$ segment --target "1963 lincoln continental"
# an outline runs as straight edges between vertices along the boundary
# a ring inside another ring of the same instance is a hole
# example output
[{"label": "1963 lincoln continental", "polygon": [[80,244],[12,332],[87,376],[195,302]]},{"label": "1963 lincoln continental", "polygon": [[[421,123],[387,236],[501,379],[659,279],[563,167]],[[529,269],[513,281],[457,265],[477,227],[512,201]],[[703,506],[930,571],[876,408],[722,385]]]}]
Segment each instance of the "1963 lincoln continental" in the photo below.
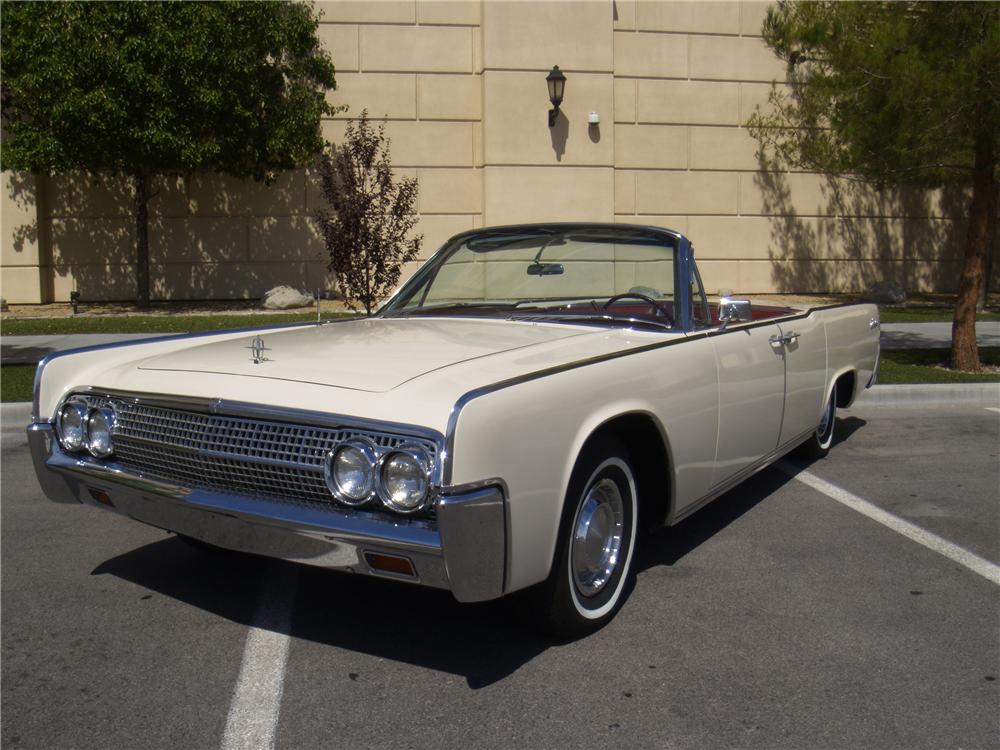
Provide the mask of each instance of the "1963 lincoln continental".
[{"label": "1963 lincoln continental", "polygon": [[653,227],[580,223],[511,226],[477,230],[453,237],[371,318],[176,336],[52,354],[38,366],[29,438],[38,479],[51,500],[95,505],[208,545],[448,589],[462,603],[488,600],[526,589],[547,628],[562,635],[582,634],[607,622],[621,605],[633,565],[639,528],[677,522],[793,448],[820,456],[832,445],[836,408],[849,406],[861,389],[874,383],[879,350],[876,306],[844,305],[802,310],[770,308],[726,298],[709,302],[686,237],[677,232]]}]

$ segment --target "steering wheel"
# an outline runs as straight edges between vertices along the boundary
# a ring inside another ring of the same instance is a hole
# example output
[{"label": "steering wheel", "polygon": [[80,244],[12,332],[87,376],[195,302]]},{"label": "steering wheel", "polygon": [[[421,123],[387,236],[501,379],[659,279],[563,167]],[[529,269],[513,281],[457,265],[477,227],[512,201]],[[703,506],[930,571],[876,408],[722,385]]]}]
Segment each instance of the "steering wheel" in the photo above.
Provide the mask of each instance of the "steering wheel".
[{"label": "steering wheel", "polygon": [[651,305],[660,315],[664,316],[672,326],[673,320],[669,312],[660,302],[644,294],[632,291],[619,294],[613,296],[606,301],[602,307],[603,310],[607,310],[612,304],[619,300],[627,298],[637,298]]}]

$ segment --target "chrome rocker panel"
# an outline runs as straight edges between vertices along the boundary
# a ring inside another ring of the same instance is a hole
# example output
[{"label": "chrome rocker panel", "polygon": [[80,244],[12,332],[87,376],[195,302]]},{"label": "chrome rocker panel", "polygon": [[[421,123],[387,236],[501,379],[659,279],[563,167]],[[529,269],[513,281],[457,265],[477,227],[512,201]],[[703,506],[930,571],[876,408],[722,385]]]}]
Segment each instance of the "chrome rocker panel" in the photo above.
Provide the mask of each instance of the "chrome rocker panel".
[{"label": "chrome rocker panel", "polygon": [[[224,548],[331,569],[397,579],[451,591],[459,602],[474,602],[498,598],[504,594],[507,562],[507,501],[501,486],[490,485],[444,494],[437,503],[437,529],[429,522],[402,518],[396,519],[332,508],[315,508],[179,486],[132,474],[87,458],[66,455],[59,447],[50,424],[37,421],[26,428],[32,459],[43,492],[53,502],[86,504],[112,511],[149,525],[188,536]],[[416,578],[371,569],[365,559],[366,551],[408,557],[416,572]],[[111,498],[113,507],[96,499],[102,492]]]}]

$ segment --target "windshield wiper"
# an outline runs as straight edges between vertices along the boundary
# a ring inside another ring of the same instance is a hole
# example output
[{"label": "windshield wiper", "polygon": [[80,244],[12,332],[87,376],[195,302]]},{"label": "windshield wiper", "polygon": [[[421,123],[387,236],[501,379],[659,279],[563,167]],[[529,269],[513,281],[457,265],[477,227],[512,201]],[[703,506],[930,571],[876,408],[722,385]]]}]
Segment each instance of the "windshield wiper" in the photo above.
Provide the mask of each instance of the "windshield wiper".
[{"label": "windshield wiper", "polygon": [[600,322],[618,325],[625,324],[629,326],[647,326],[656,328],[660,330],[676,330],[673,325],[657,321],[639,318],[625,318],[606,313],[599,314],[595,313],[578,314],[568,313],[536,313],[524,314],[518,313],[507,317],[508,321],[551,322],[568,322],[593,323]]},{"label": "windshield wiper", "polygon": [[435,305],[418,307],[388,312],[383,317],[407,317],[424,314],[435,314],[449,311],[455,309],[484,308],[490,309],[503,308],[510,308],[514,306],[508,303],[483,302],[455,302]]}]

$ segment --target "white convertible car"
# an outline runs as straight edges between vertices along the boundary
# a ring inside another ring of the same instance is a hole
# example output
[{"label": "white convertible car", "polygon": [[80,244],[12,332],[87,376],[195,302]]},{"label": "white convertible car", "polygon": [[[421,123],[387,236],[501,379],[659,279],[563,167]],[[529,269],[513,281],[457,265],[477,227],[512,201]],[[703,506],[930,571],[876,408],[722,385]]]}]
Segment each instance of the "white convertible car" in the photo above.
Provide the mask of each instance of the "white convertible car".
[{"label": "white convertible car", "polygon": [[641,527],[676,523],[794,447],[821,456],[832,444],[836,412],[874,382],[879,351],[878,308],[855,304],[800,310],[754,307],[747,300],[707,299],[687,237],[656,227],[580,223],[509,226],[471,231],[450,239],[373,317],[186,335],[55,353],[38,365],[29,440],[39,481],[48,498],[94,505],[178,534],[187,541],[447,589],[462,603],[487,600],[524,590],[547,629],[565,635],[582,634],[609,621],[625,598]]}]

